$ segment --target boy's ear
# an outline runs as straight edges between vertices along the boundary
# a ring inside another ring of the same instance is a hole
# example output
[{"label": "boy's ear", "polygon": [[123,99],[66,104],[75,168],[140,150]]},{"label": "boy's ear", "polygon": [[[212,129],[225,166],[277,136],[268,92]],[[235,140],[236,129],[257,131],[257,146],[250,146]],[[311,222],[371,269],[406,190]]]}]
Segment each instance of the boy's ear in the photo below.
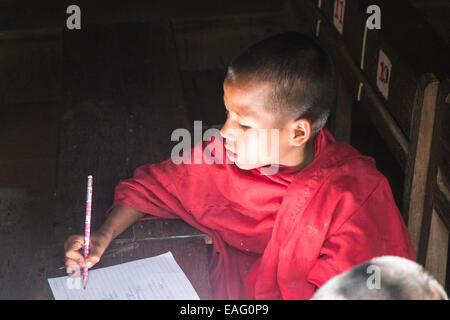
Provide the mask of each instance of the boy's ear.
[{"label": "boy's ear", "polygon": [[303,145],[310,139],[311,135],[311,121],[308,119],[304,118],[300,118],[292,123],[291,132],[291,145],[296,146],[301,146]]}]

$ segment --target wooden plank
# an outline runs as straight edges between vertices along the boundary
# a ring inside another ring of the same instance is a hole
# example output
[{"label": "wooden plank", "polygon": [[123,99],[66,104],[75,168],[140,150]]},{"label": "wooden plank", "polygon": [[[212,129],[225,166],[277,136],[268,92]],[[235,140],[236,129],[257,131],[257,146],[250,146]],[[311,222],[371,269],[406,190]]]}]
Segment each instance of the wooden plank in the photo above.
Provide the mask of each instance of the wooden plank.
[{"label": "wooden plank", "polygon": [[116,48],[121,55],[118,61],[122,61],[121,98],[126,106],[128,115],[126,121],[128,129],[125,133],[127,137],[127,153],[126,158],[127,176],[131,176],[136,167],[149,163],[156,163],[168,159],[172,148],[177,142],[171,141],[171,135],[174,130],[180,128],[190,129],[192,125],[188,120],[180,74],[174,36],[171,25],[168,21],[161,20],[153,23],[116,25],[114,29],[120,42],[120,47],[130,48],[126,50]]},{"label": "wooden plank", "polygon": [[336,65],[340,65],[345,66],[346,72],[342,74],[347,82],[347,87],[352,89],[356,96],[358,92],[359,83],[362,83],[363,87],[360,99],[359,106],[363,107],[372,119],[380,134],[386,142],[395,157],[402,168],[406,168],[406,158],[408,150],[408,141],[405,135],[399,128],[395,120],[386,109],[382,100],[369,83],[367,79],[358,66],[353,60],[343,42],[335,36],[336,32],[333,28],[327,24],[322,24],[319,39],[324,44],[328,51],[333,56]]},{"label": "wooden plank", "polygon": [[399,0],[395,1],[383,0],[360,0],[361,7],[364,12],[368,5],[378,5],[382,13],[382,27],[379,33],[382,34],[383,40],[386,44],[393,46],[398,54],[412,69],[414,74],[418,76],[431,72],[435,74],[437,78],[443,79],[450,69],[450,62],[448,58],[450,47],[437,34],[429,23],[424,18],[419,11],[414,8],[408,0]]},{"label": "wooden plank", "polygon": [[[366,7],[361,8],[361,4],[360,1],[348,0],[346,2],[345,24],[342,36],[351,56],[352,56],[357,65],[361,65],[362,57],[362,52],[364,44],[365,44],[364,37],[366,27],[366,23],[368,15],[365,13]],[[364,14],[361,14],[362,11]]]},{"label": "wooden plank", "polygon": [[0,41],[0,66],[2,71],[0,74],[0,103],[5,104],[37,103],[40,102],[57,101],[61,101],[62,65],[61,57],[62,53],[61,38],[57,36],[34,40],[28,39],[25,41]]},{"label": "wooden plank", "polygon": [[322,22],[320,17],[316,11],[311,9],[312,6],[317,6],[319,3],[311,3],[310,0],[304,1],[289,1],[290,9],[291,13],[295,16],[296,23],[294,25],[296,30],[307,34],[311,36],[317,36],[318,32],[320,32],[320,26]]},{"label": "wooden plank", "polygon": [[83,228],[83,210],[85,203],[87,175],[92,174],[94,178],[94,183],[92,213],[92,230],[98,229],[104,219],[104,214],[113,201],[113,188],[120,180],[126,178],[126,137],[124,133],[127,129],[126,124],[123,120],[128,116],[124,106],[114,101],[102,101],[97,103],[87,102],[77,104],[76,108],[72,108],[72,116],[67,115],[62,124],[63,130],[60,135],[61,143],[58,162],[57,207],[58,213],[55,217],[55,233],[56,241],[63,242],[69,234],[82,233]]},{"label": "wooden plank", "polygon": [[430,162],[428,166],[428,175],[426,183],[426,198],[425,196],[423,211],[417,213],[423,215],[421,223],[421,230],[417,256],[418,261],[425,263],[428,246],[427,242],[429,238],[432,210],[435,210],[448,229],[450,229],[450,199],[449,184],[444,173],[446,172],[441,166],[442,163],[448,162],[448,154],[445,148],[445,142],[442,141],[442,135],[448,133],[447,125],[448,123],[445,118],[446,111],[448,110],[445,100],[448,92],[449,83],[448,79],[440,82],[436,105],[436,116],[430,154]]},{"label": "wooden plank", "polygon": [[361,154],[369,156],[375,159],[377,169],[388,179],[396,204],[405,219],[406,217],[403,207],[402,201],[404,186],[404,172],[398,163],[396,159],[380,134],[372,120],[365,109],[360,105],[356,103],[352,111],[351,145],[355,147]]},{"label": "wooden plank", "polygon": [[0,226],[0,255],[1,259],[0,268],[0,299],[32,299],[35,293],[39,292],[42,285],[47,282],[45,273],[47,260],[41,256],[41,248],[48,246],[52,239],[52,216],[55,211],[52,189],[33,190],[22,188],[0,188],[0,218],[2,222]]},{"label": "wooden plank", "polygon": [[432,74],[424,75],[421,79],[421,89],[415,98],[414,114],[412,126],[412,136],[409,145],[408,157],[405,178],[404,201],[403,210],[408,213],[407,222],[409,233],[419,262],[423,262],[424,257],[419,248],[422,233],[422,229],[428,230],[431,213],[431,206],[427,209],[425,203],[427,201],[426,197],[431,197],[431,185],[426,181],[434,179],[436,172],[435,164],[433,162],[432,175],[429,174],[430,164],[432,156],[432,141],[435,134],[436,103],[438,94],[439,82]]},{"label": "wooden plank", "polygon": [[244,48],[255,42],[273,34],[281,32],[287,29],[287,24],[285,20],[285,15],[278,13],[242,15],[238,18],[234,16],[187,19],[173,19],[173,25],[177,56],[179,60],[180,70],[186,107],[191,124],[195,120],[201,120],[203,125],[207,127],[224,123],[225,119],[223,100],[223,82],[228,64]]},{"label": "wooden plank", "polygon": [[202,232],[189,226],[187,223],[182,220],[173,220],[157,219],[159,220],[143,221],[137,222],[134,226],[134,239],[139,241],[144,240],[160,240],[170,238],[199,238],[204,239],[206,235]]},{"label": "wooden plank", "polygon": [[[151,1],[131,0],[125,2],[118,0],[100,0],[96,1],[80,0],[75,4],[80,7],[82,14],[82,25],[96,23],[133,22],[140,22],[162,17],[166,18],[173,17],[206,17],[230,15],[249,14],[264,12],[276,12],[283,10],[283,2],[270,0],[225,1],[193,0],[188,2],[175,0],[155,0]],[[74,3],[66,0],[49,0],[45,1],[33,0],[1,0],[0,5],[0,29],[4,31],[25,30],[30,30],[38,28],[60,28],[65,27],[66,12],[66,8]]]},{"label": "wooden plank", "polygon": [[226,118],[225,109],[223,102],[223,80],[227,70],[216,68],[218,69],[188,70],[182,70],[181,75],[186,105],[191,123],[196,120],[201,120],[203,126],[209,127],[213,125],[221,124],[225,123]]},{"label": "wooden plank", "polygon": [[[321,5],[320,8],[322,12],[322,13],[327,20],[329,24],[333,25],[333,19],[335,3],[335,0],[322,0],[320,1]],[[345,11],[344,14],[345,16]]]},{"label": "wooden plank", "polygon": [[380,49],[384,52],[392,64],[392,68],[388,77],[390,78],[389,83],[388,99],[385,99],[380,92],[380,97],[385,103],[387,108],[394,118],[406,136],[409,137],[411,129],[411,122],[415,93],[419,88],[417,76],[413,72],[411,68],[402,57],[397,52],[393,46],[384,42],[381,34],[375,30],[368,30],[367,35],[365,56],[364,67],[364,71],[371,86],[377,90],[377,79],[381,76],[379,73],[380,55]]},{"label": "wooden plank", "polygon": [[[114,188],[120,180],[130,177],[137,166],[147,163],[165,160],[170,154],[170,134],[173,129],[187,126],[187,122],[170,24],[166,21],[159,20],[146,24],[89,25],[80,32],[65,31],[64,36],[64,71],[65,81],[64,94],[66,103],[61,126],[58,178],[58,214],[56,218],[55,238],[57,242],[62,242],[70,233],[80,233],[83,229],[82,209],[85,201],[86,176],[91,173],[94,177],[93,208],[92,229],[98,228],[105,219],[104,213],[112,203]],[[133,231],[131,227],[121,237],[128,238],[133,237]]]},{"label": "wooden plank", "polygon": [[[386,102],[387,107],[407,137],[411,136],[412,132],[411,123],[415,93],[420,85],[420,77],[427,73],[434,73],[439,80],[450,69],[450,65],[448,60],[449,48],[436,34],[431,27],[414,9],[407,1],[387,1],[383,0],[371,1],[363,0],[360,5],[362,10],[370,4],[378,5],[382,13],[382,30],[369,30],[367,34],[364,71],[370,83],[376,88],[376,82],[380,75],[378,74],[380,49],[385,53],[392,63],[389,86],[389,96]],[[365,11],[360,12],[364,15]]]},{"label": "wooden plank", "polygon": [[62,40],[62,26],[57,28],[46,28],[46,27],[31,29],[24,30],[20,30],[0,31],[0,41],[35,41],[58,40]]},{"label": "wooden plank", "polygon": [[449,128],[450,118],[450,74],[449,77],[445,79],[442,79],[439,89],[438,105],[439,109],[439,114],[436,119],[438,128],[439,128],[437,135],[437,143],[439,146],[438,160],[437,160],[441,175],[444,182],[448,187],[450,184],[450,132]]},{"label": "wooden plank", "polygon": [[438,168],[437,181],[434,188],[434,197],[433,202],[434,200],[435,209],[440,218],[446,226],[449,231],[450,229],[450,192],[449,183],[443,177],[441,168]]},{"label": "wooden plank", "polygon": [[443,223],[434,209],[433,211],[431,221],[430,237],[428,242],[428,246],[426,260],[425,268],[431,273],[441,285],[445,286],[446,281],[447,267],[447,256],[449,248],[449,230]]},{"label": "wooden plank", "polygon": [[240,53],[243,49],[253,43],[269,36],[286,30],[287,26],[285,20],[285,16],[281,13],[257,14],[226,17],[214,17],[190,19],[177,19],[173,20],[173,26],[180,68],[184,71],[189,70],[198,70],[225,69],[234,57]]},{"label": "wooden plank", "polygon": [[334,17],[338,12],[340,16],[342,7],[343,25],[342,34],[340,35],[344,41],[349,52],[352,57],[359,66],[361,62],[361,51],[363,44],[364,31],[366,23],[367,16],[361,13],[361,6],[360,1],[346,0],[344,7],[335,0],[321,0],[321,10],[326,19],[328,24],[333,25]]},{"label": "wooden plank", "polygon": [[56,177],[57,134],[59,106],[59,102],[40,102],[38,103],[24,103],[9,105],[3,105],[0,111],[0,150],[5,151],[0,153],[0,187],[27,187],[36,189],[43,188],[54,188]]},{"label": "wooden plank", "polygon": [[349,91],[342,76],[338,76],[338,88],[335,108],[332,110],[330,119],[331,131],[335,137],[336,141],[350,142],[351,133],[352,125],[352,110],[354,101],[353,96]]}]

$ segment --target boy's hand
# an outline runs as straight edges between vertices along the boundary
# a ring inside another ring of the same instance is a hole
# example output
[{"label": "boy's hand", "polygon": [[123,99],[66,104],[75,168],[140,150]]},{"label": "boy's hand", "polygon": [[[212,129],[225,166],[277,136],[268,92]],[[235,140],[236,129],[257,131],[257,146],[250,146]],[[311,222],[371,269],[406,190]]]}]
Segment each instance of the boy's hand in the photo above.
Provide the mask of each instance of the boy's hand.
[{"label": "boy's hand", "polygon": [[96,232],[90,233],[89,254],[85,261],[81,250],[84,246],[84,236],[80,235],[70,235],[64,244],[66,263],[65,261],[66,268],[66,272],[71,276],[79,275],[81,273],[75,272],[86,266],[90,268],[97,263],[112,240],[112,238],[101,232]]}]

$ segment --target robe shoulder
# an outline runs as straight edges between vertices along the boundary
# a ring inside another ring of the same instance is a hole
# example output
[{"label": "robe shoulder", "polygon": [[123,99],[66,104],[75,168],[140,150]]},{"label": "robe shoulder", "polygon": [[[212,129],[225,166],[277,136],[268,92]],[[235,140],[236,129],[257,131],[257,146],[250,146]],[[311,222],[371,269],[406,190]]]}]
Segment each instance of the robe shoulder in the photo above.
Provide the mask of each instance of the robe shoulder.
[{"label": "robe shoulder", "polygon": [[321,186],[320,194],[325,195],[327,200],[324,199],[328,205],[329,210],[324,210],[324,213],[331,215],[330,219],[331,233],[335,231],[353,215],[357,213],[361,208],[372,202],[370,198],[379,197],[385,198],[381,203],[380,201],[378,211],[371,214],[382,216],[388,211],[392,211],[399,213],[397,206],[393,197],[391,189],[388,180],[381,172],[376,169],[374,161],[368,157],[361,156],[352,158],[334,167]]}]

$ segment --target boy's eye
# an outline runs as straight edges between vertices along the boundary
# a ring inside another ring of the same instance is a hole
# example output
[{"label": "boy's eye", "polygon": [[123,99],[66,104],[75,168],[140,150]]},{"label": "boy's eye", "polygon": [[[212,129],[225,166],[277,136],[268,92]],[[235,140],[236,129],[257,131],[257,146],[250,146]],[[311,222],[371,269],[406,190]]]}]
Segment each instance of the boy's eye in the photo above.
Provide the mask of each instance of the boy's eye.
[{"label": "boy's eye", "polygon": [[[251,127],[249,126],[243,125],[239,123],[239,126],[243,129],[247,129]],[[229,110],[225,109],[225,114],[228,118],[229,112]]]}]

